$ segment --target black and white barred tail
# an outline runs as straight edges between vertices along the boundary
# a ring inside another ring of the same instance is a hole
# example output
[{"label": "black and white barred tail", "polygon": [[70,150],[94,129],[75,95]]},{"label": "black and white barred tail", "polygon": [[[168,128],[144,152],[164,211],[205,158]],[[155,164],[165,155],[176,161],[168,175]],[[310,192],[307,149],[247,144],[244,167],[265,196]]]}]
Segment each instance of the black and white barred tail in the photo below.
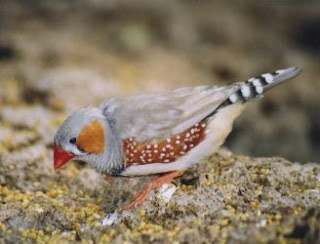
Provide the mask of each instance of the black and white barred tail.
[{"label": "black and white barred tail", "polygon": [[219,108],[232,104],[240,102],[242,103],[257,99],[261,97],[265,92],[273,87],[281,84],[298,75],[301,71],[301,69],[297,67],[291,67],[289,68],[275,71],[271,73],[267,73],[253,78],[251,78],[244,82],[239,83],[239,88],[235,92],[230,95],[228,99],[219,106]]},{"label": "black and white barred tail", "polygon": [[266,73],[256,77],[251,78],[244,82],[238,82],[234,84],[231,84],[231,86],[236,86],[238,87],[234,93],[233,93],[210,114],[203,119],[205,120],[217,113],[217,111],[227,106],[237,103],[243,103],[258,99],[262,97],[265,92],[273,87],[281,84],[293,78],[299,74],[302,69],[297,67],[292,67],[285,69],[277,70],[271,73]]}]

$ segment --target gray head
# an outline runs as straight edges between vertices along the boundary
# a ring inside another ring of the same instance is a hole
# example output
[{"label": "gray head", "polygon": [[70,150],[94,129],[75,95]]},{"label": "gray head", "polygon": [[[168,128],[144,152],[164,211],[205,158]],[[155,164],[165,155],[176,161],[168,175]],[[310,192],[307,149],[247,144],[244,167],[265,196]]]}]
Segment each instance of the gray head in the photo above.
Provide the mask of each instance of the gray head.
[{"label": "gray head", "polygon": [[78,110],[73,113],[65,120],[56,133],[54,140],[54,166],[56,170],[72,159],[79,160],[83,160],[92,154],[94,155],[102,153],[106,145],[105,136],[106,132],[104,122],[105,118],[100,109],[91,107],[87,107]]}]

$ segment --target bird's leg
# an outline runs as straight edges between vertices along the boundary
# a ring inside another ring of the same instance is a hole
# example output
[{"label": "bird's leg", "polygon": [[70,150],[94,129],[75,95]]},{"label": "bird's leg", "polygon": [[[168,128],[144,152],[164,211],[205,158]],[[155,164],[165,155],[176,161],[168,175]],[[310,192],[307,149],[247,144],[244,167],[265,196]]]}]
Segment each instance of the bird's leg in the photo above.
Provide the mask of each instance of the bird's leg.
[{"label": "bird's leg", "polygon": [[128,210],[143,202],[147,197],[151,191],[152,190],[162,185],[162,184],[171,182],[173,179],[183,174],[183,172],[179,171],[171,171],[173,172],[166,173],[159,177],[153,180],[147,184],[143,191],[135,195],[130,203],[121,208],[123,209],[121,210]]}]

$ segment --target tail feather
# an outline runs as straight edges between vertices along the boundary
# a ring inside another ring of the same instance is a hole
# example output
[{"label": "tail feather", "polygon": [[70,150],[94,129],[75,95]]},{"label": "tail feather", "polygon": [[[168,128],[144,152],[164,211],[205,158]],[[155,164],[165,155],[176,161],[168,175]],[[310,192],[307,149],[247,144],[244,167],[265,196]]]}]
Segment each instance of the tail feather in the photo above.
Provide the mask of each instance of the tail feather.
[{"label": "tail feather", "polygon": [[291,79],[300,74],[302,68],[294,67],[289,68],[275,71],[271,73],[267,73],[253,78],[251,78],[244,82],[238,83],[239,88],[233,93],[229,97],[226,101],[219,106],[219,108],[232,104],[239,102],[243,102],[242,103],[261,98],[266,91]]}]

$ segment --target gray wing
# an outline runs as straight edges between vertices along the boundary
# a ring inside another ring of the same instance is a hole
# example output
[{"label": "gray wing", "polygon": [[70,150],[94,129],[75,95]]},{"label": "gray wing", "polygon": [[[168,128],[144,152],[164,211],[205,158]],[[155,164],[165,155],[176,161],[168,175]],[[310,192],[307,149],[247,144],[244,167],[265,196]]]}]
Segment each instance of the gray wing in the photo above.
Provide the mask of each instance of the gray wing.
[{"label": "gray wing", "polygon": [[145,141],[167,137],[174,134],[178,134],[192,126],[211,113],[239,87],[236,83],[227,87],[204,86],[177,89],[169,92],[156,93],[143,95],[137,95],[107,99],[100,107],[104,115],[113,122],[122,139],[133,137],[138,141]]}]

